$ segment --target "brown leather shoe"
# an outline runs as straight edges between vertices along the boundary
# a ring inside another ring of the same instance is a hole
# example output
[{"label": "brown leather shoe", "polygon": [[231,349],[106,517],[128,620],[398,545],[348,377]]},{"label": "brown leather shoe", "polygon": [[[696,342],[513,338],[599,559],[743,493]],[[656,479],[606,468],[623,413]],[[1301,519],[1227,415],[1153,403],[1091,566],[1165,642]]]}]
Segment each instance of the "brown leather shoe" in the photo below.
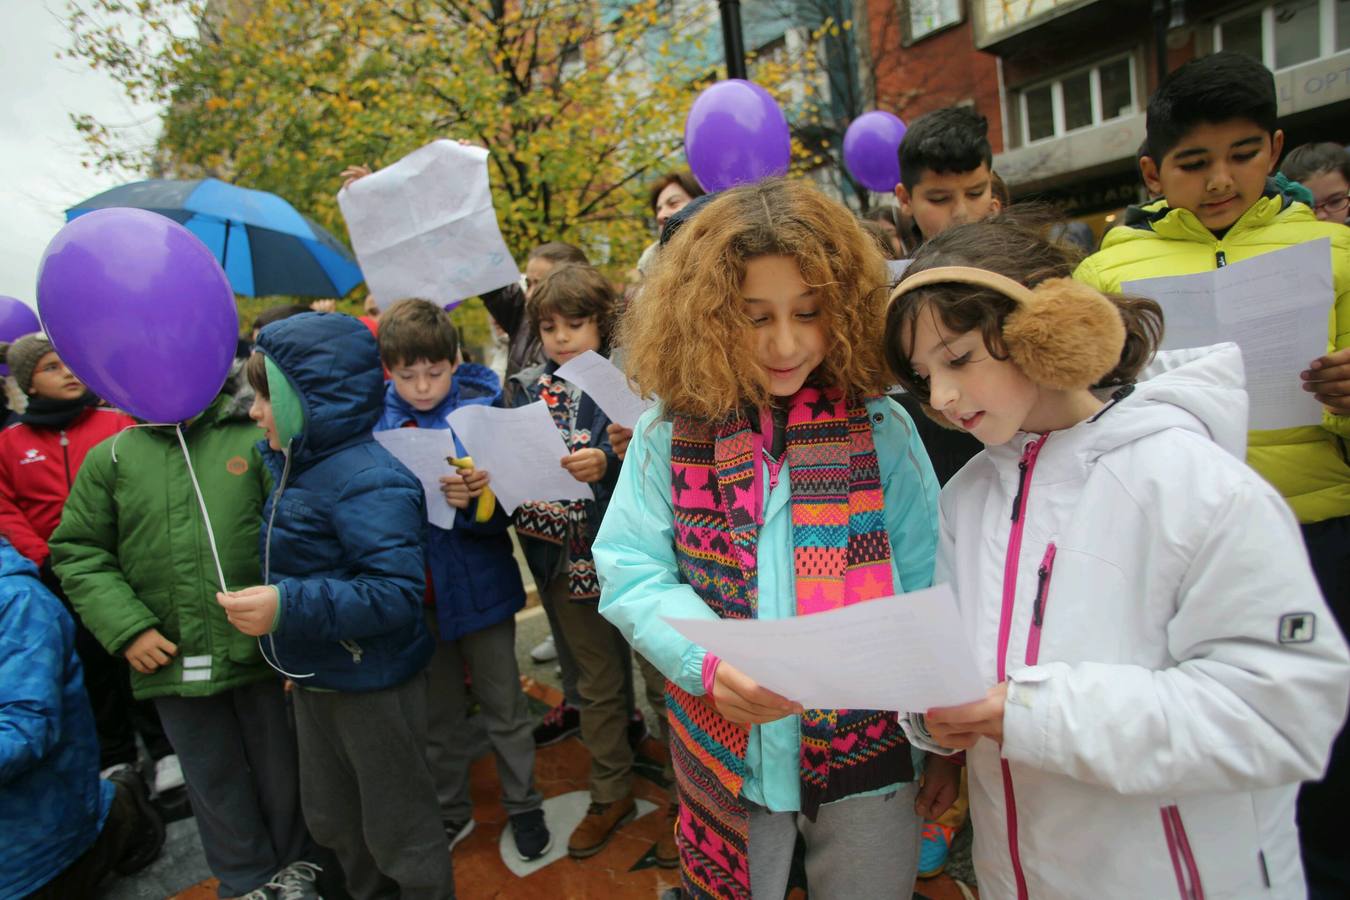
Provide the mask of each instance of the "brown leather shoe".
[{"label": "brown leather shoe", "polygon": [[655,860],[661,868],[678,868],[680,860],[675,835],[678,822],[678,803],[673,801],[669,805],[661,836],[655,845],[654,854]]},{"label": "brown leather shoe", "polygon": [[608,803],[591,802],[586,815],[573,832],[568,843],[569,856],[579,859],[587,858],[596,854],[603,848],[618,829],[634,818],[636,811],[634,797],[630,794],[623,799]]}]

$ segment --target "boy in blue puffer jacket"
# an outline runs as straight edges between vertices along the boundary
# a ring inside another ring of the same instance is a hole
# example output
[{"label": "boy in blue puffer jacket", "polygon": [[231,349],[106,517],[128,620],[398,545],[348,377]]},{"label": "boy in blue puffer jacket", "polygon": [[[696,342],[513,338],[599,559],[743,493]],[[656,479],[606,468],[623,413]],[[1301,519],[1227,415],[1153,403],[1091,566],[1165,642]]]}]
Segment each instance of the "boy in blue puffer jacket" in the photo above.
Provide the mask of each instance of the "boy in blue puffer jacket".
[{"label": "boy in blue puffer jacket", "polygon": [[452,870],[437,812],[433,780],[425,758],[428,673],[433,644],[423,621],[425,507],[420,482],[371,437],[380,414],[383,382],[374,336],[358,320],[343,315],[306,313],[264,327],[245,370],[258,396],[250,413],[266,432],[265,462],[273,472],[277,489],[264,505],[262,544],[264,585],[217,596],[231,623],[245,634],[260,636],[268,661],[293,680],[302,806],[314,839],[336,851],[353,897],[453,898]]},{"label": "boy in blue puffer jacket", "polygon": [[42,900],[92,896],[107,873],[132,874],[155,860],[165,840],[164,824],[150,804],[144,783],[133,769],[122,770],[106,781],[99,778],[99,744],[75,646],[76,623],[60,602],[39,580],[38,567],[0,536],[0,836],[0,897],[27,897]]},{"label": "boy in blue puffer jacket", "polygon": [[[441,480],[446,502],[457,509],[453,528],[428,527],[427,556],[429,586],[426,617],[437,642],[431,666],[429,760],[437,785],[444,829],[452,848],[475,828],[469,792],[470,756],[462,735],[469,702],[463,681],[466,664],[494,753],[516,849],[522,861],[538,859],[552,847],[539,793],[532,782],[536,745],[515,655],[515,613],[524,606],[524,590],[508,534],[509,520],[499,508],[480,506],[489,473],[467,468],[452,470],[448,462]],[[446,311],[427,300],[409,299],[392,304],[380,319],[379,345],[381,360],[392,376],[385,395],[385,410],[376,431],[408,427],[448,429],[447,416],[462,405],[492,405],[501,391],[496,374],[481,365],[459,363],[458,335]],[[455,457],[463,457],[464,449],[456,443]]]}]

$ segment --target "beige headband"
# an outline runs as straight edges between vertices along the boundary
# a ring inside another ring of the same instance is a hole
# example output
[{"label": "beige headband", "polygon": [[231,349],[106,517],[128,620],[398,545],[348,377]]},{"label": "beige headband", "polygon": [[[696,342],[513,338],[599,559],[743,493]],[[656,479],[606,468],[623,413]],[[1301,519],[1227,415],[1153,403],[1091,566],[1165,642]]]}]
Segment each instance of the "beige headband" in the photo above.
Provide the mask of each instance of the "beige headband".
[{"label": "beige headband", "polygon": [[928,269],[902,281],[890,295],[889,302],[893,303],[902,295],[918,288],[943,283],[960,283],[988,288],[1005,295],[1023,304],[1029,303],[1033,298],[1032,290],[1009,277],[984,269],[966,266],[944,266]]},{"label": "beige headband", "polygon": [[1126,330],[1120,312],[1114,302],[1093,288],[1067,277],[1048,279],[1031,289],[999,273],[968,266],[944,266],[925,270],[903,280],[890,295],[891,304],[908,292],[928,285],[959,283],[987,288],[1016,301],[1018,307],[1005,318],[1001,333],[1013,362],[1035,383],[1058,389],[1086,388],[1098,383],[1118,365],[1126,339]]}]

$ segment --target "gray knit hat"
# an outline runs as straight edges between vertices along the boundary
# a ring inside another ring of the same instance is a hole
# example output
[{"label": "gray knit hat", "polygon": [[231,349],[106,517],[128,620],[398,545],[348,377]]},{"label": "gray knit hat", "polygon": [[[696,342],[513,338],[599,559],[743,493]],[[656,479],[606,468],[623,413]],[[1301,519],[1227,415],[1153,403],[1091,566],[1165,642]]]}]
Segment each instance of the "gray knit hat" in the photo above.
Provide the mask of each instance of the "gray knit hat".
[{"label": "gray knit hat", "polygon": [[36,333],[26,335],[11,343],[3,345],[3,361],[9,368],[21,392],[27,395],[30,391],[33,374],[39,360],[48,353],[54,351],[53,345],[43,333]]}]

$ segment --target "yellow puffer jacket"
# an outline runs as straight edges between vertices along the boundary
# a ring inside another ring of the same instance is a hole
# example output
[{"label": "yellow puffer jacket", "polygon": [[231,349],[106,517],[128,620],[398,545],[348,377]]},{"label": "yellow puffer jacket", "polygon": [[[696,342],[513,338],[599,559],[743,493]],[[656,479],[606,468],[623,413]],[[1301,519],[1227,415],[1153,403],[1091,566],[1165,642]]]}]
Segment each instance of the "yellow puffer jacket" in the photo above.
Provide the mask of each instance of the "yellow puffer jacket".
[{"label": "yellow puffer jacket", "polygon": [[[1318,221],[1308,206],[1269,190],[1219,240],[1188,209],[1170,209],[1164,199],[1127,211],[1126,226],[1108,232],[1099,251],[1082,262],[1074,277],[1105,292],[1118,292],[1123,282],[1153,277],[1191,274],[1216,268],[1221,253],[1227,264],[1306,241],[1330,237],[1336,300],[1330,313],[1329,350],[1350,346],[1350,227]],[[1323,425],[1250,432],[1247,461],[1281,493],[1303,524],[1350,515],[1350,472],[1343,439],[1350,436],[1350,417],[1324,413]]]}]

